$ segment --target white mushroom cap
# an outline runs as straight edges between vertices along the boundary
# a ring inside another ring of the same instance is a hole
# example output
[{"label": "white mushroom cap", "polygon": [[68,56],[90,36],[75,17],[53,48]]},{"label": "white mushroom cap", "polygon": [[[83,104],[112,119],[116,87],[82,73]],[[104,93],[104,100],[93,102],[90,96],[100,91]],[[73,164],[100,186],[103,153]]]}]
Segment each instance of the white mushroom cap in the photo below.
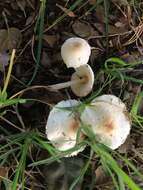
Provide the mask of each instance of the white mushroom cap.
[{"label": "white mushroom cap", "polygon": [[[65,151],[69,149],[74,147],[76,144],[77,133],[80,125],[79,121],[75,116],[75,115],[72,110],[67,109],[65,108],[73,107],[73,111],[74,109],[73,105],[74,106],[76,106],[81,102],[74,100],[69,100],[65,101],[62,101],[60,102],[56,105],[54,107],[51,111],[48,118],[46,126],[46,133],[47,137],[56,148],[61,151]],[[84,148],[83,146],[82,148],[74,152],[70,155],[67,156],[70,156],[77,155],[77,153],[82,151]],[[78,136],[81,139],[78,139],[79,141],[83,139],[84,135],[82,134]]]},{"label": "white mushroom cap", "polygon": [[107,95],[102,95],[98,97],[97,97],[91,102],[93,103],[100,102],[104,102],[104,103],[116,106],[122,110],[125,110],[126,109],[126,105],[122,102],[120,98],[119,98],[114,95],[109,94]]},{"label": "white mushroom cap", "polygon": [[76,68],[80,66],[88,63],[91,52],[91,49],[87,41],[81,38],[75,37],[71,38],[70,38],[65,41],[61,48],[61,55],[63,59],[64,62],[69,69],[71,67]]},{"label": "white mushroom cap", "polygon": [[99,142],[104,144],[112,149],[115,149],[125,142],[126,139],[130,132],[131,124],[126,108],[125,104],[118,98],[116,96],[110,95],[104,95],[96,98],[94,100],[90,105],[86,107],[81,116],[81,118],[82,122],[88,125],[90,125],[96,137]]},{"label": "white mushroom cap", "polygon": [[76,69],[76,72],[72,74],[71,81],[77,81],[75,80],[81,79],[81,82],[79,83],[73,83],[71,86],[71,88],[74,94],[80,97],[83,97],[88,95],[91,91],[93,87],[94,81],[94,74],[91,68],[88,64],[84,65],[83,65]]}]

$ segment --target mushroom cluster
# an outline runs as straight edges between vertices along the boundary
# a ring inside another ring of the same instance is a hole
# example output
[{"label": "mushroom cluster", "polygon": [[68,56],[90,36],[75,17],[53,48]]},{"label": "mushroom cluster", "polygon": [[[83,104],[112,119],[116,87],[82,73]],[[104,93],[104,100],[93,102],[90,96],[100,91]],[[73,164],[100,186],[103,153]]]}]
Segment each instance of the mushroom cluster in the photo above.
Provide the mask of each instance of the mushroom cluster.
[{"label": "mushroom cluster", "polygon": [[74,37],[66,40],[63,44],[61,48],[61,55],[63,60],[67,67],[68,68],[72,67],[73,68],[75,69],[75,74],[74,72],[71,78],[71,81],[66,82],[49,86],[50,88],[54,90],[58,90],[64,88],[71,87],[72,92],[77,96],[81,97],[85,97],[86,96],[91,92],[94,82],[94,74],[91,68],[87,63],[88,63],[91,52],[91,48],[87,41],[81,38],[75,37]]},{"label": "mushroom cluster", "polygon": [[[90,127],[97,141],[105,145],[114,150],[124,143],[126,139],[130,132],[131,126],[130,118],[125,105],[119,98],[113,95],[101,95],[103,96],[96,97],[90,104],[86,105],[84,110],[80,113],[75,107],[80,107],[81,102],[76,100],[71,100],[63,101],[59,102],[56,106],[54,106],[49,115],[46,126],[46,133],[47,137],[51,142],[55,148],[56,148],[60,151],[65,151],[69,149],[74,148],[77,143],[77,139],[80,143],[86,136],[85,131],[80,130],[80,135],[78,132],[81,125],[81,121],[85,125]],[[76,96],[83,97],[87,96],[91,92],[94,82],[94,74],[90,66],[87,64],[91,53],[91,49],[88,43],[84,39],[78,38],[70,38],[64,42],[61,48],[61,55],[67,67],[72,67],[76,70],[71,77],[71,81],[53,85],[49,87],[55,90],[65,88],[70,86],[72,91]],[[77,153],[82,151],[86,147],[84,146],[68,155],[69,156],[77,155]]]},{"label": "mushroom cluster", "polygon": [[[124,143],[126,139],[130,132],[131,126],[130,118],[125,105],[119,98],[113,95],[103,95],[94,99],[90,104],[86,106],[84,110],[80,115],[80,118],[75,116],[80,114],[76,111],[67,108],[72,107],[79,105],[81,102],[74,100],[61,101],[53,108],[49,115],[46,127],[46,131],[47,137],[56,148],[61,151],[64,151],[74,147],[77,142],[77,136],[80,125],[80,121],[90,127],[97,141],[105,145],[114,150]],[[86,136],[83,130],[79,136],[78,142],[83,140]],[[76,151],[71,154],[67,156],[77,155],[77,153],[82,151],[86,147],[83,147],[77,151]]]}]

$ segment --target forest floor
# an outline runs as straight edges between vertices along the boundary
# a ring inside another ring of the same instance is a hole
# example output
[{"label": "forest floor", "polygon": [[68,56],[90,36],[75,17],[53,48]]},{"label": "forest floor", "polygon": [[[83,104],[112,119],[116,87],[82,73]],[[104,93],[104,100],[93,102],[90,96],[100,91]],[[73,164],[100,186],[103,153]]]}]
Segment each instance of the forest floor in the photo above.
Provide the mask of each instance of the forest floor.
[{"label": "forest floor", "polygon": [[[143,0],[46,0],[0,0],[0,84],[1,88],[0,95],[0,190],[19,190],[23,189],[32,190],[113,190],[115,189],[122,190],[130,189],[135,190],[139,190],[143,189],[143,93],[142,89],[143,81]],[[132,122],[132,126],[131,133],[124,144],[115,151],[109,151],[107,156],[111,157],[111,166],[106,168],[101,161],[101,157],[96,153],[91,153],[91,149],[88,145],[85,150],[74,157],[64,158],[60,154],[56,155],[53,147],[49,142],[45,134],[45,128],[49,112],[53,106],[60,101],[70,99],[68,98],[84,101],[91,96],[103,94],[113,94],[117,96],[126,104],[129,111]],[[51,91],[43,86],[69,81],[74,69],[67,69],[61,57],[61,47],[65,40],[74,36],[86,39],[92,48],[89,64],[93,70],[95,77],[94,87],[91,94],[81,99],[73,94],[70,88],[55,91]],[[119,167],[114,167],[114,160],[116,165]],[[13,49],[17,49],[15,53]]]}]

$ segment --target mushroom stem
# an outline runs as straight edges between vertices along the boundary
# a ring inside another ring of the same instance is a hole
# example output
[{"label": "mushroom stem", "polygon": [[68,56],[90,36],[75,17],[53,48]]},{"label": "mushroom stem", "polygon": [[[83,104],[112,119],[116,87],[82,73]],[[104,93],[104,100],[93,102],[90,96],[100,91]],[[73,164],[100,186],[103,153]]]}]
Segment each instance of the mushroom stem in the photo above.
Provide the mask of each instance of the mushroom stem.
[{"label": "mushroom stem", "polygon": [[51,85],[49,85],[50,88],[54,90],[57,90],[69,87],[75,84],[78,84],[86,82],[87,78],[86,80],[86,77],[84,77],[71,81],[69,81],[57,84]]}]

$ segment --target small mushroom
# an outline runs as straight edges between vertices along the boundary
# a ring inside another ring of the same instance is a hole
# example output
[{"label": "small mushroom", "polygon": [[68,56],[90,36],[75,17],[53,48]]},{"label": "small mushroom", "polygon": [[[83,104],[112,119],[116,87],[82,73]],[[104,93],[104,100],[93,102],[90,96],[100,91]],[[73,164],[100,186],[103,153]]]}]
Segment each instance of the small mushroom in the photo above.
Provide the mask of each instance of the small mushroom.
[{"label": "small mushroom", "polygon": [[47,86],[53,90],[57,90],[69,87],[71,87],[71,89],[76,96],[82,97],[86,96],[91,92],[94,82],[94,74],[91,68],[88,64],[84,65],[83,65],[76,69],[75,74],[74,72],[71,78],[71,81],[66,82],[53,85],[52,85]]},{"label": "small mushroom", "polygon": [[99,142],[104,144],[112,149],[116,149],[117,148],[124,143],[126,139],[130,132],[131,126],[131,122],[125,104],[117,97],[113,95],[103,95],[96,98],[86,107],[81,116],[81,120],[84,124],[89,125],[90,125],[96,137]]},{"label": "small mushroom", "polygon": [[[75,100],[65,100],[67,101],[62,101],[60,102],[56,105],[53,108],[50,112],[47,122],[46,127],[46,133],[47,137],[56,148],[61,151],[65,151],[75,146],[77,142],[77,134],[79,129],[80,123],[76,113],[73,112],[74,106],[76,106],[80,104],[80,102]],[[69,156],[77,155],[77,153],[82,151],[84,148],[83,146],[82,148],[78,150],[73,152],[72,154],[68,155]],[[84,137],[85,136],[81,133],[80,133],[78,141],[81,141]],[[69,109],[69,107],[72,107],[72,109]]]},{"label": "small mushroom", "polygon": [[87,41],[81,38],[75,37],[71,38],[70,38],[65,41],[61,48],[61,55],[63,59],[64,62],[68,68],[72,67],[75,68],[80,67],[78,66],[84,65],[88,63],[91,52],[91,48]]}]

